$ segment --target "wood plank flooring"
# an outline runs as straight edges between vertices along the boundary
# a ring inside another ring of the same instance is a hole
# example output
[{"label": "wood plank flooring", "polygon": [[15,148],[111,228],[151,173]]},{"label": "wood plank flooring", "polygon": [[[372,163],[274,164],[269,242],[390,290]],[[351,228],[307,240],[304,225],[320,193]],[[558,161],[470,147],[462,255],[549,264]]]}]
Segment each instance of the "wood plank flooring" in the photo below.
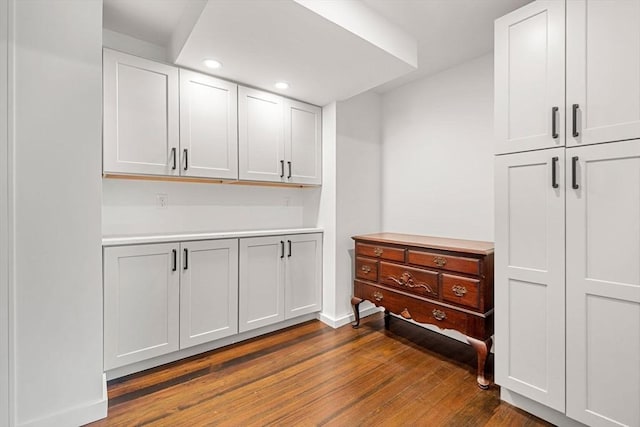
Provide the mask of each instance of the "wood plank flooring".
[{"label": "wood plank flooring", "polygon": [[[499,388],[493,384],[488,391],[479,390],[475,381],[475,352],[467,345],[395,318],[391,320],[390,328],[385,330],[382,314],[364,318],[359,329],[353,329],[348,325],[335,330],[315,320],[268,335],[109,382],[109,417],[89,426],[261,426],[265,425],[292,426],[545,426],[551,425],[499,400]],[[493,367],[493,357],[489,358],[489,367]]]}]

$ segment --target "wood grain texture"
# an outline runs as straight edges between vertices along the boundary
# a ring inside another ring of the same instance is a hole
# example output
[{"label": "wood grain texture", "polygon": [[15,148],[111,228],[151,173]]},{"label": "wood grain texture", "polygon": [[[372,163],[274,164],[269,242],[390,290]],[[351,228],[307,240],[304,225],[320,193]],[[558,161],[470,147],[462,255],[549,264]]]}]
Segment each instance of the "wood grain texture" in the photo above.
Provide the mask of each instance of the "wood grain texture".
[{"label": "wood grain texture", "polygon": [[467,345],[398,319],[392,319],[387,330],[381,312],[362,320],[359,330],[347,325],[335,330],[317,321],[312,321],[265,336],[109,382],[109,416],[90,426],[198,426],[213,425],[246,426],[276,425],[280,426],[409,425],[460,426],[547,426],[550,425],[499,400],[499,388],[494,385],[484,392],[475,385],[475,351]]},{"label": "wood grain texture", "polygon": [[353,240],[360,240],[369,242],[372,244],[383,243],[419,247],[430,249],[438,249],[450,251],[459,251],[483,255],[487,255],[494,252],[494,242],[464,240],[438,237],[413,235],[397,233],[382,232],[372,234],[353,236]]}]

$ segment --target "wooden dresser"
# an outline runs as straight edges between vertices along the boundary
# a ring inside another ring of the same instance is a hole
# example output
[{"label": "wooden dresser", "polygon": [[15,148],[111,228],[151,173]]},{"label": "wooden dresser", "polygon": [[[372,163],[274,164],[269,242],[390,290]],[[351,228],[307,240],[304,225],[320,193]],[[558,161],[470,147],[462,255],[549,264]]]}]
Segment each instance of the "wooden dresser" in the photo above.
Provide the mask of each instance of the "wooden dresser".
[{"label": "wooden dresser", "polygon": [[478,357],[478,385],[485,390],[490,383],[485,378],[485,362],[492,343],[494,327],[493,309],[494,305],[493,290],[494,248],[493,243],[391,233],[378,233],[368,235],[354,236],[356,257],[355,268],[354,295],[352,301],[355,318],[354,327],[358,327],[360,322],[359,305],[365,299],[385,308],[385,324],[388,328],[390,312],[420,323],[433,324],[442,329],[453,329],[465,335],[470,345],[476,350]]}]

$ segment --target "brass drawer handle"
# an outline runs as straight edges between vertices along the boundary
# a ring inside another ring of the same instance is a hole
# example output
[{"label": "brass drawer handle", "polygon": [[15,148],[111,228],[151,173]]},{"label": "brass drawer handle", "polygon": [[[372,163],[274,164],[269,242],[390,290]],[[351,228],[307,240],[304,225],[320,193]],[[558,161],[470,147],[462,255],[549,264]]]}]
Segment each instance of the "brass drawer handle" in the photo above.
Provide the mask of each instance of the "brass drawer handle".
[{"label": "brass drawer handle", "polygon": [[374,250],[374,254],[379,257],[383,253],[383,249],[378,247],[377,246]]},{"label": "brass drawer handle", "polygon": [[377,291],[373,293],[373,298],[378,302],[382,301],[383,297],[383,294]]},{"label": "brass drawer handle", "polygon": [[445,264],[446,266],[447,261],[445,258],[439,257],[435,257],[433,261],[434,263],[440,267],[443,267]]},{"label": "brass drawer handle", "polygon": [[361,268],[362,271],[366,274],[367,274],[371,271],[371,267],[366,265],[363,265]]},{"label": "brass drawer handle", "polygon": [[452,288],[453,293],[457,296],[459,297],[463,297],[467,292],[467,288],[461,285],[454,285]]},{"label": "brass drawer handle", "polygon": [[443,311],[438,309],[434,309],[432,312],[433,315],[436,320],[441,321],[445,319],[446,319],[446,313]]}]

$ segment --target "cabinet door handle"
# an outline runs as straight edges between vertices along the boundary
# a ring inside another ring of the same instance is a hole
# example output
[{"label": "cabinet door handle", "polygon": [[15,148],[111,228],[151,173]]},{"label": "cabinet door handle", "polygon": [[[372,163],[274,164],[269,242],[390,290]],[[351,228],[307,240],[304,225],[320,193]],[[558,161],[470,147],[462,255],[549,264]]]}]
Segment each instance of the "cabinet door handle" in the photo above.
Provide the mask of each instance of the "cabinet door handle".
[{"label": "cabinet door handle", "polygon": [[557,116],[559,109],[559,107],[552,107],[552,138],[556,140],[559,136],[559,135],[557,131]]},{"label": "cabinet door handle", "polygon": [[559,157],[555,156],[553,157],[552,158],[552,187],[554,188],[558,188],[559,186],[558,182],[557,181],[557,164],[559,160]]},{"label": "cabinet door handle", "polygon": [[184,165],[184,169],[185,171],[188,170],[188,149],[185,148],[184,151],[184,161],[185,159]]},{"label": "cabinet door handle", "polygon": [[292,255],[292,241],[290,240],[288,240],[288,257],[291,257]]},{"label": "cabinet door handle", "polygon": [[292,176],[292,162],[290,161],[286,162],[288,163],[288,174],[287,178],[290,179]]},{"label": "cabinet door handle", "polygon": [[579,107],[579,104],[573,104],[572,107],[572,134],[574,138],[576,138],[580,135],[577,128],[577,115]]},{"label": "cabinet door handle", "polygon": [[281,249],[281,254],[280,258],[283,259],[285,254],[284,243],[284,241],[280,241]]},{"label": "cabinet door handle", "polygon": [[173,161],[172,168],[172,170],[175,170],[177,168],[176,153],[176,148],[174,147],[171,149]]},{"label": "cabinet door handle", "polygon": [[572,188],[575,189],[579,189],[579,185],[577,181],[577,165],[579,158],[578,156],[573,156],[572,159]]},{"label": "cabinet door handle", "polygon": [[283,178],[284,176],[284,160],[280,160],[281,166],[281,172],[280,177]]},{"label": "cabinet door handle", "polygon": [[183,253],[184,257],[183,264],[183,270],[187,270],[188,268],[188,249],[186,248],[184,248]]},{"label": "cabinet door handle", "polygon": [[177,251],[178,250],[174,249],[172,251],[173,264],[172,262],[172,271],[174,271],[174,273],[177,269]]}]

